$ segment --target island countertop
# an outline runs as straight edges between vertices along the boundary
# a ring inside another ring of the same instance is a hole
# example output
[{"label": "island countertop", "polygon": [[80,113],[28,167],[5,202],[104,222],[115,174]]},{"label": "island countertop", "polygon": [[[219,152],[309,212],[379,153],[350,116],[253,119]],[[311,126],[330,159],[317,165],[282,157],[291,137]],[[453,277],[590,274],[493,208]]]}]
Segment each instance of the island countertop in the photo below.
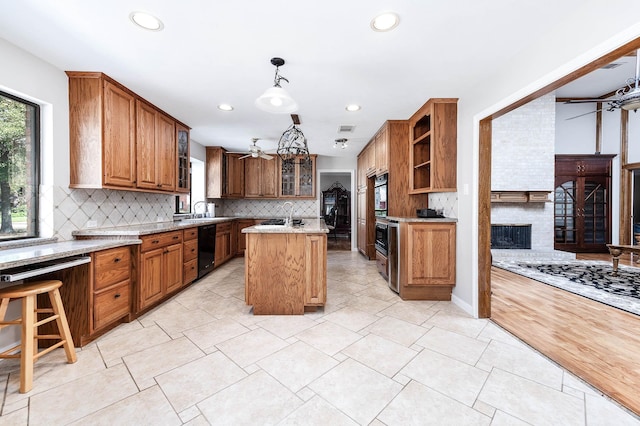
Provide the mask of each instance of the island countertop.
[{"label": "island countertop", "polygon": [[315,218],[304,218],[302,225],[289,226],[275,225],[256,225],[245,228],[242,229],[242,233],[296,233],[305,234],[324,233],[328,233],[329,230],[323,219]]}]

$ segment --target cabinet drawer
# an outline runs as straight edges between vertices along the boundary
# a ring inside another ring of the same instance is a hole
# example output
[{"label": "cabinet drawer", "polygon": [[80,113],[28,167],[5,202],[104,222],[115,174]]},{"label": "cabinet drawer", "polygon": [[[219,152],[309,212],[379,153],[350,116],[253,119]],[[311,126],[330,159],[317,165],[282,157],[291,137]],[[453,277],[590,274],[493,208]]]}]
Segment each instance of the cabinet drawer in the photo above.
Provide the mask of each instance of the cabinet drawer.
[{"label": "cabinet drawer", "polygon": [[183,240],[186,241],[190,240],[195,239],[198,237],[198,230],[197,226],[192,228],[186,229],[183,232]]},{"label": "cabinet drawer", "polygon": [[198,253],[198,239],[194,240],[186,241],[183,244],[183,260],[185,263],[194,259],[197,259]]},{"label": "cabinet drawer", "polygon": [[129,247],[121,247],[97,252],[95,255],[95,271],[94,290],[99,290],[121,281],[129,279],[130,275],[131,257]]},{"label": "cabinet drawer", "polygon": [[183,268],[183,278],[184,284],[188,284],[196,279],[198,274],[197,265],[197,258],[188,262],[185,262]]},{"label": "cabinet drawer", "polygon": [[232,222],[227,222],[223,223],[220,223],[216,225],[216,233],[222,233],[231,232],[232,226]]},{"label": "cabinet drawer", "polygon": [[127,280],[109,289],[99,292],[94,295],[94,330],[99,329],[127,315],[130,311],[130,280]]},{"label": "cabinet drawer", "polygon": [[141,249],[143,252],[160,247],[162,247],[179,242],[182,242],[182,231],[177,231],[173,232],[169,232],[163,233],[142,237],[142,242]]}]

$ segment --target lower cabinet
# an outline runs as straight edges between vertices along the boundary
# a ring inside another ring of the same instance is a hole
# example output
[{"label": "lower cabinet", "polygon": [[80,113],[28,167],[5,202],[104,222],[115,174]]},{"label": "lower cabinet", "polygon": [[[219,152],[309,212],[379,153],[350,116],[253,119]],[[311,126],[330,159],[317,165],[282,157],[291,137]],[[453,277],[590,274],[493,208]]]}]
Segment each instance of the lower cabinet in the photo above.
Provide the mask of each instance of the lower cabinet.
[{"label": "lower cabinet", "polygon": [[451,300],[451,292],[456,280],[456,222],[401,222],[400,227],[400,297],[407,300]]},{"label": "lower cabinet", "polygon": [[94,275],[92,293],[93,298],[93,315],[89,332],[93,333],[130,314],[131,274],[131,251],[129,247],[120,247],[92,253],[94,265],[93,271]]},{"label": "lower cabinet", "polygon": [[183,230],[183,283],[186,285],[194,281],[198,275],[198,228],[196,227]]},{"label": "lower cabinet", "polygon": [[252,226],[260,222],[253,219],[241,219],[236,221],[236,234],[237,238],[236,247],[236,255],[240,256],[244,256],[246,248],[246,235],[242,233],[242,229]]},{"label": "lower cabinet", "polygon": [[234,229],[235,222],[224,222],[216,224],[216,237],[215,246],[214,267],[217,268],[230,259],[235,256],[235,250],[237,238]]},{"label": "lower cabinet", "polygon": [[174,231],[142,237],[140,257],[140,276],[138,290],[137,311],[141,311],[164,298],[164,296],[182,287],[183,283],[183,231]]},{"label": "lower cabinet", "polygon": [[376,266],[379,273],[386,279],[388,279],[388,257],[377,251],[376,252]]}]

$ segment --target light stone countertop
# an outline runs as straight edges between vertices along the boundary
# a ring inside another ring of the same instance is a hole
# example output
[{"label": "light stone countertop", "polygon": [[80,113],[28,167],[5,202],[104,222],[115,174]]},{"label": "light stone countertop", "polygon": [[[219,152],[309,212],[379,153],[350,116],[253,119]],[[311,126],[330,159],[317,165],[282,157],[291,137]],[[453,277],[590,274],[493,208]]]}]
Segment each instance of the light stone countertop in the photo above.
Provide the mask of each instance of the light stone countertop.
[{"label": "light stone countertop", "polygon": [[95,240],[78,240],[48,243],[44,244],[8,249],[0,251],[0,270],[35,264],[46,261],[60,259],[73,256],[82,255],[101,250],[129,245],[139,244],[142,242],[137,239],[97,239]]},{"label": "light stone countertop", "polygon": [[134,237],[178,230],[206,225],[226,222],[241,219],[237,217],[217,217],[213,218],[185,219],[186,220],[127,225],[105,228],[89,228],[73,231],[72,234],[75,237],[92,237],[96,238],[107,237],[117,237],[130,236]]},{"label": "light stone countertop", "polygon": [[459,220],[456,218],[447,218],[449,217],[441,218],[429,218],[407,217],[402,217],[386,216],[387,221],[404,222],[442,222],[447,223],[456,222]]},{"label": "light stone countertop", "polygon": [[242,233],[310,233],[328,233],[329,231],[323,219],[313,218],[303,218],[303,224],[298,226],[266,225],[256,225],[242,229]]}]

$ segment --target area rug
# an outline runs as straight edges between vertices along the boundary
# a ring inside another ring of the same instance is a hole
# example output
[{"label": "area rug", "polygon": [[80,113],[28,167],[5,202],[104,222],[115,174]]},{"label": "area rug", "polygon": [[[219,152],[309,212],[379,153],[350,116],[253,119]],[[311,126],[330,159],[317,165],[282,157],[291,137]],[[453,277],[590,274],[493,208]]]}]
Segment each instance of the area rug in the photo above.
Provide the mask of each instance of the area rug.
[{"label": "area rug", "polygon": [[617,278],[612,276],[612,262],[592,261],[519,261],[494,261],[492,265],[571,292],[591,299],[635,314],[640,316],[640,268],[630,267],[623,265],[619,265]]}]

